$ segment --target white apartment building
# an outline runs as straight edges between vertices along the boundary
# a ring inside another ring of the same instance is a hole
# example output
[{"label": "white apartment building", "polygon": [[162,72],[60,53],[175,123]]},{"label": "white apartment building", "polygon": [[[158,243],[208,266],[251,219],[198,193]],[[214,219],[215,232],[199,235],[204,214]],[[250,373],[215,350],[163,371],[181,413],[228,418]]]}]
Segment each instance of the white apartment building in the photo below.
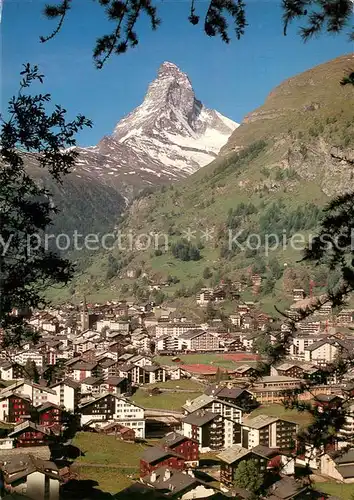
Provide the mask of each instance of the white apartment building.
[{"label": "white apartment building", "polygon": [[6,389],[2,394],[5,398],[7,394],[14,392],[14,391],[20,394],[27,395],[31,399],[33,406],[39,406],[44,403],[48,402],[56,404],[56,394],[51,388],[42,386],[38,384],[22,380],[20,380],[9,386]]},{"label": "white apartment building", "polygon": [[59,406],[64,406],[68,410],[73,411],[76,409],[78,402],[80,390],[79,389],[79,384],[69,379],[56,383],[51,386],[51,390],[55,393],[54,400],[53,402]]},{"label": "white apartment building", "polygon": [[106,393],[91,401],[80,406],[79,411],[81,414],[81,425],[90,424],[100,427],[112,422],[116,422],[126,427],[132,428],[135,432],[136,437],[143,439],[145,438],[145,422],[144,409],[124,398],[119,397],[115,395]]},{"label": "white apartment building", "polygon": [[242,445],[244,448],[251,449],[258,445],[262,445],[271,448],[289,449],[294,446],[294,440],[296,436],[297,428],[297,424],[280,419],[276,417],[271,417],[267,415],[259,415],[255,417],[244,419],[242,426]]},{"label": "white apartment building", "polygon": [[14,380],[18,378],[15,374],[16,370],[14,365],[10,362],[1,362],[0,367],[0,376],[1,380],[9,381],[10,380]]},{"label": "white apartment building", "polygon": [[150,349],[151,344],[151,340],[149,336],[146,334],[137,334],[139,335],[132,336],[131,339],[131,343],[136,349],[148,352]]},{"label": "white apartment building", "polygon": [[213,300],[213,289],[211,288],[202,288],[198,294],[196,295],[196,299],[197,305],[202,306],[207,306],[209,302]]},{"label": "white apartment building", "polygon": [[129,331],[129,322],[127,321],[118,321],[104,320],[100,320],[99,322],[98,320],[96,327],[98,332],[102,332],[103,329],[108,329],[111,331],[119,331],[128,333]]},{"label": "white apartment building", "polygon": [[315,342],[318,341],[318,337],[306,335],[307,336],[295,336],[292,340],[292,344],[290,345],[289,352],[290,357],[301,360],[305,360],[305,350]]},{"label": "white apartment building", "polygon": [[58,323],[48,322],[48,321],[42,323],[41,327],[45,332],[56,333],[56,332],[58,329]]},{"label": "white apartment building", "polygon": [[232,324],[238,327],[242,326],[241,325],[241,314],[239,313],[234,314],[230,315],[230,320]]},{"label": "white apartment building", "polygon": [[156,337],[158,338],[164,335],[176,336],[177,337],[186,332],[192,330],[201,329],[200,325],[196,325],[191,323],[185,322],[170,322],[160,321],[156,326]]},{"label": "white apartment building", "polygon": [[159,337],[156,342],[156,351],[177,351],[179,347],[179,340],[177,336],[168,335],[164,335],[160,337]]},{"label": "white apartment building", "polygon": [[324,340],[319,342],[314,343],[310,346],[305,349],[305,360],[319,365],[333,362],[337,356],[340,351],[340,347],[335,342],[328,340]]},{"label": "white apartment building", "polygon": [[19,364],[24,366],[28,360],[33,360],[38,368],[42,368],[44,359],[42,354],[36,351],[28,350],[26,350],[19,353],[14,356],[14,361],[18,363]]},{"label": "white apartment building", "polygon": [[[348,407],[347,412],[345,424],[344,424],[342,430],[341,428],[340,435],[343,440],[344,439],[343,445],[352,445],[352,442],[354,434],[354,404],[353,404]],[[345,441],[347,437],[348,441]]]}]

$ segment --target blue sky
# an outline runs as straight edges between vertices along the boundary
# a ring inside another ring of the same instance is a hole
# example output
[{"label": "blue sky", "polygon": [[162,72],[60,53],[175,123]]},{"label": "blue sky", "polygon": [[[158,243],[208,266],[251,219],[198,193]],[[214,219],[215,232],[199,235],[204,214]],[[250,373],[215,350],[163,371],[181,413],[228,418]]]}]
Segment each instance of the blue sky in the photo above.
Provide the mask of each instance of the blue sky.
[{"label": "blue sky", "polygon": [[[153,33],[146,21],[139,24],[140,45],[126,54],[112,57],[102,70],[96,70],[93,64],[91,54],[96,37],[107,32],[111,26],[105,19],[97,3],[90,0],[76,0],[62,31],[55,39],[45,44],[39,43],[39,36],[50,33],[53,24],[42,16],[42,10],[45,3],[39,0],[17,2],[13,0],[5,0],[2,21],[2,105],[17,91],[19,73],[22,63],[27,62],[39,65],[46,78],[42,91],[51,92],[54,101],[66,107],[72,117],[79,112],[94,120],[94,128],[80,134],[79,139],[82,145],[93,145],[104,135],[110,134],[119,119],[141,103],[148,84],[155,76],[159,66],[164,60],[172,61],[190,76],[197,96],[207,107],[214,108],[238,122],[249,112],[263,103],[268,93],[284,79],[340,55],[354,51],[354,44],[348,42],[345,34],[336,37],[325,35],[304,44],[299,37],[295,26],[290,28],[287,38],[282,35],[280,1],[252,0],[247,1],[248,31],[241,41],[234,39],[228,46],[215,38],[209,38],[203,34],[202,25],[194,27],[187,22],[189,2],[182,0],[157,2],[159,13],[164,23]],[[204,0],[197,3],[197,7],[202,13],[207,4]]]}]

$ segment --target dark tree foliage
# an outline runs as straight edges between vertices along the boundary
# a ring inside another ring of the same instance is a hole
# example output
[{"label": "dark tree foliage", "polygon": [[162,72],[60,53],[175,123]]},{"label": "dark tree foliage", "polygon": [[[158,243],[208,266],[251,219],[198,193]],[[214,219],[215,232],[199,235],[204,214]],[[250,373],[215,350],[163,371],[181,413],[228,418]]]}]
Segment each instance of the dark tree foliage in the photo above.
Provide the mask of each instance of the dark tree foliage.
[{"label": "dark tree foliage", "polygon": [[241,461],[236,469],[235,476],[235,484],[239,487],[247,490],[254,494],[258,492],[261,488],[264,483],[265,475],[261,470],[259,463],[253,459]]},{"label": "dark tree foliage", "polygon": [[199,249],[188,241],[184,240],[181,240],[171,245],[171,251],[175,258],[179,259],[183,261],[195,261],[200,260],[201,257]]},{"label": "dark tree foliage", "polygon": [[[138,44],[137,23],[144,14],[150,23],[153,30],[157,28],[161,22],[157,13],[156,2],[152,0],[98,0],[106,18],[114,25],[111,32],[98,38],[92,54],[97,68],[102,68],[107,59],[113,54],[121,54]],[[350,40],[354,40],[354,29],[350,24],[352,13],[352,0],[282,0],[284,33],[285,36],[288,26],[292,21],[299,20],[305,24],[300,30],[302,38],[306,40],[323,31],[336,34],[348,27]],[[232,24],[237,40],[241,38],[247,26],[246,13],[246,3],[242,0],[209,0],[205,15],[203,11],[204,32],[210,37],[219,36],[226,43],[230,43],[230,23]],[[42,42],[46,42],[56,36],[61,29],[72,5],[76,0],[60,0],[56,3],[45,6],[44,13],[47,18],[57,20],[57,26],[51,34],[40,38]],[[201,14],[197,9],[195,0],[190,0],[190,9],[188,19],[191,24],[198,25],[201,19]]]},{"label": "dark tree foliage", "polygon": [[322,214],[321,209],[312,203],[308,203],[303,206],[299,206],[293,210],[289,209],[282,200],[274,202],[264,210],[259,218],[259,231],[262,241],[268,234],[268,238],[272,241],[270,237],[273,233],[281,240],[284,231],[287,238],[292,236],[296,232],[313,228],[317,226],[321,218]]},{"label": "dark tree foliage", "polygon": [[66,284],[72,275],[73,267],[68,260],[61,258],[47,247],[43,233],[57,211],[50,199],[50,193],[35,180],[29,176],[25,167],[25,162],[31,162],[48,171],[55,180],[60,183],[63,175],[67,174],[74,165],[79,153],[70,148],[75,145],[75,134],[85,126],[91,126],[91,122],[81,115],[69,122],[66,121],[66,110],[57,105],[52,113],[47,114],[47,109],[52,97],[48,94],[29,95],[24,92],[32,83],[44,81],[36,66],[32,67],[27,64],[21,74],[22,78],[18,95],[10,100],[8,108],[8,120],[2,120],[1,135],[0,200],[0,328],[4,330],[4,338],[3,347],[17,345],[25,338],[33,338],[34,334],[26,325],[23,314],[12,315],[13,309],[23,310],[40,307],[45,304],[42,293],[49,286],[55,284]]},{"label": "dark tree foliage", "polygon": [[[329,268],[337,277],[337,283],[333,285],[329,293],[329,298],[335,307],[342,305],[349,293],[354,290],[354,235],[353,231],[354,225],[354,193],[350,192],[333,199],[324,210],[324,215],[318,235],[312,240],[311,244],[305,253],[304,260],[317,262],[316,264],[326,264]],[[347,160],[348,168],[354,163],[352,160]]]},{"label": "dark tree foliage", "polygon": [[107,266],[106,279],[109,280],[116,276],[121,267],[121,265],[119,261],[111,254],[109,254],[108,257],[107,262]]},{"label": "dark tree foliage", "polygon": [[36,363],[33,360],[29,359],[26,362],[24,369],[26,376],[31,381],[35,383],[38,383],[40,378]]},{"label": "dark tree foliage", "polygon": [[49,386],[50,385],[54,383],[58,380],[59,380],[63,379],[65,374],[64,371],[64,361],[62,360],[58,360],[55,364],[51,364],[46,366],[43,371],[42,376],[42,378],[46,380]]}]

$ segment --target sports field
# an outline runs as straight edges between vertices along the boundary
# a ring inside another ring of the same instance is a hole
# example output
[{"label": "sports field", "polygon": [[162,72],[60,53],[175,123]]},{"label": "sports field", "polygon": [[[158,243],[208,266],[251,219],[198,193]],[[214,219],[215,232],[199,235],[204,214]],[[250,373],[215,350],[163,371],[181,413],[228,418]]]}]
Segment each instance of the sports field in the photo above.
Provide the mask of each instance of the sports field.
[{"label": "sports field", "polygon": [[[157,356],[154,358],[157,363],[165,365],[173,365],[187,368],[193,365],[197,365],[194,371],[202,371],[205,366],[205,373],[212,373],[216,372],[217,368],[223,368],[229,370],[234,370],[239,366],[244,364],[255,365],[259,359],[258,355],[250,353],[245,353],[241,352],[239,353],[224,353],[190,354],[174,356]],[[180,361],[173,361],[177,358]]]}]

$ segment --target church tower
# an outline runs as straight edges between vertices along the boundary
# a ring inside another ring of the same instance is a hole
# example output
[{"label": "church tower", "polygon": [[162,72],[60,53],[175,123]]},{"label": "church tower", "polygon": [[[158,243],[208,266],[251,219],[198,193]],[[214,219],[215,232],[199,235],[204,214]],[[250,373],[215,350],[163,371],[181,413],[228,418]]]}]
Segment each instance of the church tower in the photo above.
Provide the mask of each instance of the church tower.
[{"label": "church tower", "polygon": [[82,331],[88,330],[89,328],[89,316],[87,308],[86,300],[86,296],[84,296],[83,305],[81,315],[81,327]]}]

